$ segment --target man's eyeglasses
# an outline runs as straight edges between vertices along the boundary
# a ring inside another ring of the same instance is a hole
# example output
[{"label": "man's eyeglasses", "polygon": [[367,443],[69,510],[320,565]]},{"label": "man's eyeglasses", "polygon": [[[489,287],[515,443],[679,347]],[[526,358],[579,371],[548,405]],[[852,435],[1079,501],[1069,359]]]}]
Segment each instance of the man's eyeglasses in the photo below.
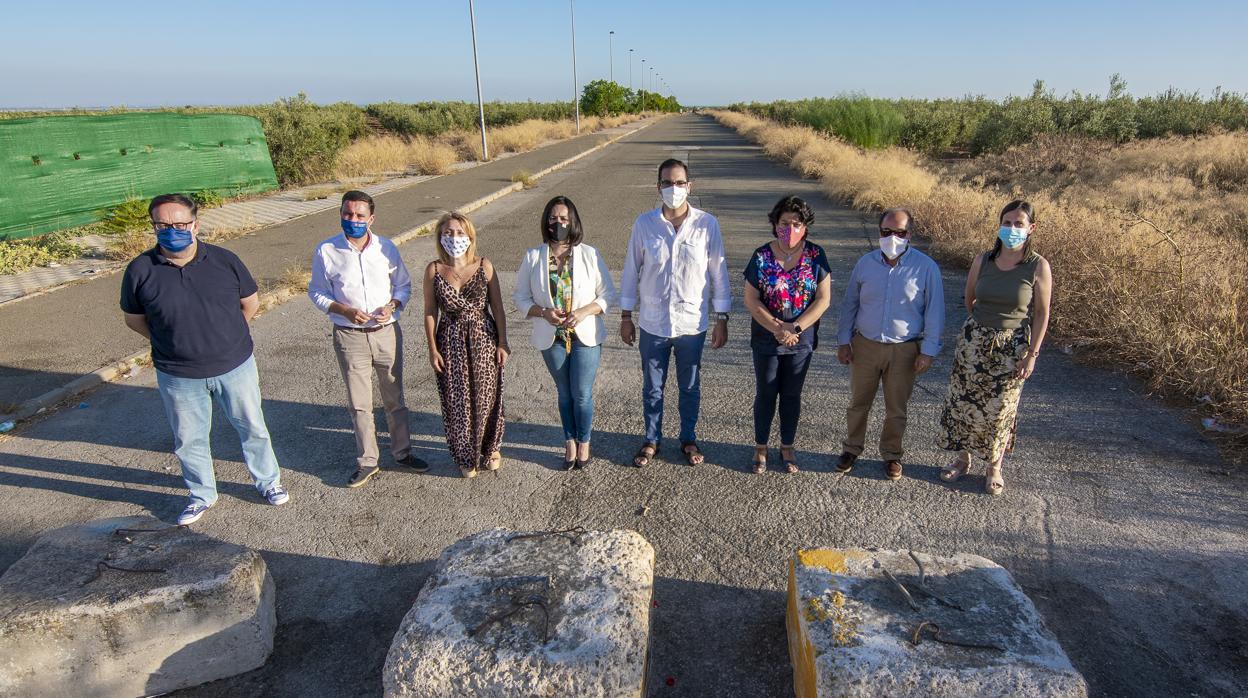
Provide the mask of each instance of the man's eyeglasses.
[{"label": "man's eyeglasses", "polygon": [[898,229],[880,228],[880,237],[896,236],[904,238],[909,236],[909,231],[904,229]]},{"label": "man's eyeglasses", "polygon": [[690,182],[686,180],[673,181],[664,179],[659,181],[660,188],[679,187],[683,188],[688,186]]},{"label": "man's eyeglasses", "polygon": [[191,229],[195,222],[196,221],[181,222],[152,221],[152,228],[157,231],[163,229],[170,228],[174,228],[178,230],[186,231]]}]

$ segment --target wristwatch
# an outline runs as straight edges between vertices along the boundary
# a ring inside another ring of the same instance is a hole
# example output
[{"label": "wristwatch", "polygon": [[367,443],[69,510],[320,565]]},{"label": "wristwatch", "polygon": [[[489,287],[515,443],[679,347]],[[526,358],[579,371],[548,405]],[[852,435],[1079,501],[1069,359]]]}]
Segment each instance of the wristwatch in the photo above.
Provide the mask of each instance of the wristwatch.
[{"label": "wristwatch", "polygon": [[795,333],[799,334],[802,332],[802,328],[796,321],[792,323],[794,328]]},{"label": "wristwatch", "polygon": [[721,312],[716,314],[716,320],[726,322],[729,320],[729,314]]}]

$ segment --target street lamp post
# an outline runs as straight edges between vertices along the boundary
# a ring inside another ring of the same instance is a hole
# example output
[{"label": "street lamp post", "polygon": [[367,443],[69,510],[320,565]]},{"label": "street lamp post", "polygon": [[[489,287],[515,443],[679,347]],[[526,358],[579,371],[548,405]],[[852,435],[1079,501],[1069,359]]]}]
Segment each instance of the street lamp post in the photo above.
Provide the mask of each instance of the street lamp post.
[{"label": "street lamp post", "polygon": [[609,81],[613,83],[614,82],[613,73],[613,38],[615,33],[613,30],[609,32]]},{"label": "street lamp post", "polygon": [[576,62],[575,25],[574,0],[570,0],[571,25],[572,35],[572,61],[573,83],[573,98],[575,115],[576,129],[577,134],[580,135],[579,101]]},{"label": "street lamp post", "polygon": [[629,88],[630,92],[633,88],[632,75],[632,60],[634,49],[630,48],[629,51]]},{"label": "street lamp post", "polygon": [[642,94],[642,111],[646,110],[645,109],[647,97],[647,92],[645,83],[646,67],[646,59],[641,59],[643,74],[643,85],[641,90]]},{"label": "street lamp post", "polygon": [[482,91],[480,78],[479,65],[475,27],[475,14],[473,0],[469,0],[470,18],[474,59],[474,70],[476,77],[476,85],[479,109],[479,121],[481,130],[482,150],[482,155],[483,161],[489,161],[489,156],[484,115]]}]

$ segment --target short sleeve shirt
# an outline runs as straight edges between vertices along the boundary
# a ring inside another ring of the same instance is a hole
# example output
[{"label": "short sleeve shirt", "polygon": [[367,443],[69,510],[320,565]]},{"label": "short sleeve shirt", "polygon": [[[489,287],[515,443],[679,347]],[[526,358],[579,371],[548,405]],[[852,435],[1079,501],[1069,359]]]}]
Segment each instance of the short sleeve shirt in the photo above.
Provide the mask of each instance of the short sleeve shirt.
[{"label": "short sleeve shirt", "polygon": [[158,370],[174,376],[188,378],[209,378],[225,374],[242,364],[252,355],[253,345],[248,326],[240,307],[240,300],[257,292],[256,282],[237,255],[221,247],[199,242],[196,257],[180,268],[162,255],[158,246],[136,257],[126,268],[121,285],[120,306],[124,313],[145,315],[150,332],[153,363]]},{"label": "short sleeve shirt", "polygon": [[[744,274],[746,281],[757,289],[762,301],[773,315],[786,322],[798,320],[814,299],[817,286],[831,271],[824,250],[819,246],[808,241],[798,263],[789,271],[784,270],[782,262],[774,255],[770,243],[758,248],[751,257]],[[781,346],[772,333],[751,319],[751,345],[755,350],[777,354],[787,354],[813,350],[817,347],[818,321],[809,327],[803,327],[798,344],[792,347]]]}]

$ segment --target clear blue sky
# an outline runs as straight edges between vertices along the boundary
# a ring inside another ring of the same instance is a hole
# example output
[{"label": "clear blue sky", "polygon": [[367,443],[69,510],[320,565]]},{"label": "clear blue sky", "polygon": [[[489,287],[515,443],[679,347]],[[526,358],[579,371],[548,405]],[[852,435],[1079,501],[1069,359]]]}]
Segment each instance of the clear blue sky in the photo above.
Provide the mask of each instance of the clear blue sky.
[{"label": "clear blue sky", "polygon": [[[633,84],[640,87],[652,64],[682,103],[695,105],[832,95],[855,90],[882,97],[1026,94],[1037,77],[1061,94],[1074,90],[1104,94],[1111,74],[1119,71],[1137,97],[1173,87],[1210,94],[1214,88],[1248,93],[1248,3],[1210,0],[1113,2],[1056,0],[1032,3],[947,1],[905,2],[646,0],[580,0],[575,7],[579,82],[608,77],[608,32],[614,30],[615,79],[628,85],[629,49],[633,48]],[[66,0],[45,3],[17,2],[5,9],[6,38],[0,53],[0,107],[130,106],[258,103],[304,91],[317,103],[475,99],[467,0],[252,2],[107,2]],[[483,86],[486,100],[565,100],[573,93],[568,0],[477,0],[476,9]]]}]

